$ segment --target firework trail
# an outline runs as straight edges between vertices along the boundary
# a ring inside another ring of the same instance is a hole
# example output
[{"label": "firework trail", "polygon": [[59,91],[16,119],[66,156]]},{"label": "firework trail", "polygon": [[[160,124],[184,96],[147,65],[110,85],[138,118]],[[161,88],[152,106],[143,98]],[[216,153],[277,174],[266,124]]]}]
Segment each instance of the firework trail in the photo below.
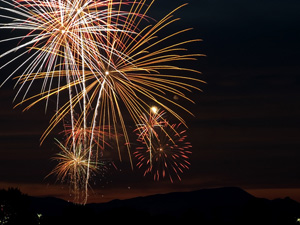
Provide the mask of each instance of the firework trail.
[{"label": "firework trail", "polygon": [[148,145],[146,140],[137,133],[138,137],[137,141],[141,144],[140,145],[133,154],[138,161],[137,166],[139,169],[145,168],[144,176],[148,174],[153,175],[154,180],[159,180],[168,177],[173,184],[175,176],[179,180],[181,180],[181,175],[185,171],[189,169],[190,164],[189,160],[189,156],[192,152],[190,150],[192,146],[190,142],[186,141],[187,136],[186,133],[186,129],[182,129],[182,123],[165,126],[164,128],[160,127],[157,128],[156,131],[157,136],[154,136],[152,143],[153,158],[150,164],[150,158]]}]

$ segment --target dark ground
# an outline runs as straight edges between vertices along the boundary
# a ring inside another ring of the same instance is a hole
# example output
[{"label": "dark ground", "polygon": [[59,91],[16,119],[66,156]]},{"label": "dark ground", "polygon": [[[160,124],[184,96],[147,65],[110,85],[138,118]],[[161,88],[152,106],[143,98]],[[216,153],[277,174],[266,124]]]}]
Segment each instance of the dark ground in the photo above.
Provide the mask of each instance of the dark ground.
[{"label": "dark ground", "polygon": [[77,205],[55,198],[42,198],[32,197],[22,194],[18,189],[0,190],[0,197],[1,208],[0,213],[0,224],[40,224],[44,225],[57,224],[91,224],[108,222],[113,223],[122,222],[120,223],[141,224],[160,223],[164,222],[171,223],[187,223],[209,225],[217,224],[238,225],[258,224],[269,225],[294,225],[299,224],[298,219],[300,216],[300,204],[290,198],[271,200],[261,198],[257,198],[239,188],[233,187],[225,187],[227,188],[206,189],[190,192],[180,192],[142,197],[124,200],[116,200],[106,203],[97,204]]}]

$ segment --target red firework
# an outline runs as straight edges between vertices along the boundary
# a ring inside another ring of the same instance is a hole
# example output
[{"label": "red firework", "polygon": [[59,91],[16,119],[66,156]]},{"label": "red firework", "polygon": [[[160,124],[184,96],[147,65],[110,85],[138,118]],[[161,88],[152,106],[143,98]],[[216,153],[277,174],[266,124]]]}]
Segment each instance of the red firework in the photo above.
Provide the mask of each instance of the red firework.
[{"label": "red firework", "polygon": [[189,156],[192,152],[190,150],[192,146],[190,142],[186,141],[187,136],[186,133],[186,129],[181,128],[181,123],[178,124],[166,125],[164,127],[160,127],[156,128],[156,134],[152,140],[152,163],[150,163],[150,158],[149,149],[145,138],[141,138],[140,134],[137,140],[141,145],[135,149],[137,150],[133,153],[137,160],[138,160],[137,167],[141,169],[143,168],[145,169],[144,176],[152,173],[154,180],[159,180],[168,177],[173,184],[174,180],[174,176],[181,180],[181,174],[183,174],[185,170],[188,170],[190,165]]}]

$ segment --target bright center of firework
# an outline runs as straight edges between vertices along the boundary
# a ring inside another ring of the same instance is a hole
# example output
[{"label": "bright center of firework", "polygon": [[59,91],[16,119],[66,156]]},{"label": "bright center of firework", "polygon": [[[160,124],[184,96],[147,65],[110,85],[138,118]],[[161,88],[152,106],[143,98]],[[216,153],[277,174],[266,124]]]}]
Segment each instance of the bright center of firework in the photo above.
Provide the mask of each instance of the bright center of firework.
[{"label": "bright center of firework", "polygon": [[63,35],[66,31],[64,27],[60,27],[59,31],[60,31]]},{"label": "bright center of firework", "polygon": [[107,71],[106,70],[105,75],[109,75],[109,71]]},{"label": "bright center of firework", "polygon": [[151,107],[151,111],[155,114],[158,112],[158,108],[156,106],[152,106],[154,107]]},{"label": "bright center of firework", "polygon": [[162,152],[163,150],[162,146],[161,148],[160,146],[159,151]]}]

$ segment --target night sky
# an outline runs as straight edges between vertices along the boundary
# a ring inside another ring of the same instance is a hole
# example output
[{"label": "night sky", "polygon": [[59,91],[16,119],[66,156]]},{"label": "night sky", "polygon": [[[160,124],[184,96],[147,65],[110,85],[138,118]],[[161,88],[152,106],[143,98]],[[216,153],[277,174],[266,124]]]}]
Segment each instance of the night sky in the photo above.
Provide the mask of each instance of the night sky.
[{"label": "night sky", "polygon": [[[200,57],[198,61],[188,62],[191,67],[202,72],[198,77],[208,84],[197,84],[203,91],[188,94],[197,104],[186,104],[195,117],[182,113],[189,127],[188,136],[193,146],[190,169],[182,175],[182,181],[172,183],[167,180],[158,182],[149,177],[143,177],[143,172],[135,168],[132,172],[126,156],[122,164],[116,159],[114,160],[118,170],[113,169],[107,172],[103,178],[96,177],[92,183],[93,189],[90,193],[90,202],[99,202],[167,192],[196,190],[204,188],[231,186],[241,187],[257,197],[275,198],[288,196],[300,202],[300,65],[300,0],[267,0],[263,1],[243,0],[192,0],[188,1],[158,0],[148,14],[155,18],[160,18],[179,5],[187,2],[190,4],[174,14],[182,19],[170,31],[190,27],[195,28],[187,34],[186,38],[202,38],[202,42],[191,45],[192,52],[203,53],[207,57]],[[45,113],[43,103],[26,112],[22,112],[23,106],[13,109],[13,99],[16,92],[13,88],[13,82],[9,82],[0,89],[0,188],[19,187],[21,191],[33,196],[53,196],[71,200],[67,186],[55,181],[54,177],[46,177],[56,163],[50,159],[58,150],[54,143],[54,134],[49,136],[41,147],[39,138],[48,125],[52,112]],[[0,80],[4,80],[8,75],[6,70],[2,70]],[[1,52],[10,47],[1,43]],[[0,59],[0,64],[3,65],[7,59]],[[2,30],[0,34],[2,39],[5,35]]]}]

